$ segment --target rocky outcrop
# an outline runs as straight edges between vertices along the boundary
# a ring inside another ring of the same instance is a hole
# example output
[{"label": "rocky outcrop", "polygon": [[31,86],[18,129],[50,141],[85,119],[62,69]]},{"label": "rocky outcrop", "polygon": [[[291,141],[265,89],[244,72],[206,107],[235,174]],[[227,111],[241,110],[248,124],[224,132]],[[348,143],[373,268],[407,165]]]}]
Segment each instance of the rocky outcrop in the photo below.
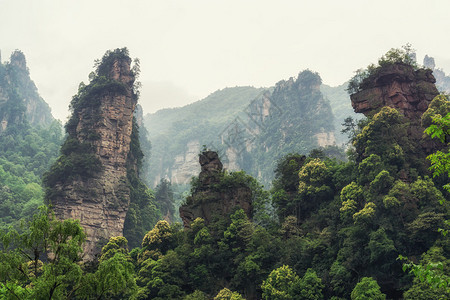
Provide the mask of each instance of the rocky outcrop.
[{"label": "rocky outcrop", "polygon": [[392,64],[381,69],[376,75],[371,78],[369,83],[366,83],[367,87],[363,89],[359,92],[351,95],[352,105],[356,113],[362,113],[366,115],[372,115],[385,106],[396,108],[410,120],[419,120],[421,115],[425,112],[432,99],[439,93],[434,83],[436,82],[431,70],[427,69],[422,69],[414,70],[413,66],[402,64]]},{"label": "rocky outcrop", "polygon": [[10,62],[4,65],[0,64],[0,134],[12,125],[20,125],[27,121],[31,126],[49,126],[54,119],[49,106],[39,95],[36,87],[30,76],[26,63],[25,55],[21,51],[17,50],[11,54]]},{"label": "rocky outcrop", "polygon": [[[130,200],[130,189],[127,178],[127,170],[136,171],[137,167],[130,152],[130,145],[133,127],[133,113],[135,109],[137,98],[133,91],[134,75],[130,68],[131,59],[127,56],[111,55],[108,64],[98,67],[103,69],[98,79],[94,80],[81,95],[76,103],[72,102],[73,114],[66,127],[69,135],[68,140],[63,148],[67,147],[68,142],[81,145],[90,145],[94,159],[100,166],[99,171],[90,174],[88,170],[83,173],[69,173],[67,178],[62,179],[52,186],[53,196],[49,199],[54,209],[55,215],[60,219],[74,218],[79,220],[86,233],[86,242],[84,246],[84,260],[92,260],[100,251],[102,245],[112,236],[122,236],[125,218]],[[69,159],[83,154],[78,153],[74,150],[63,150],[63,154]],[[78,167],[75,160],[73,169]]]},{"label": "rocky outcrop", "polygon": [[[408,138],[415,147],[414,151],[417,156],[422,158],[436,150],[437,143],[429,138],[424,138],[424,128],[421,123],[421,117],[428,107],[430,103],[439,93],[435,85],[436,80],[432,73],[432,70],[423,68],[416,70],[410,65],[395,63],[379,69],[377,73],[364,81],[364,87],[358,92],[350,96],[354,110],[358,113],[362,113],[367,116],[371,116],[378,112],[383,106],[388,106],[396,109],[405,116],[408,122],[407,133]],[[429,60],[428,64],[433,64]]]},{"label": "rocky outcrop", "polygon": [[193,194],[187,198],[187,203],[181,206],[179,210],[185,228],[189,228],[191,222],[198,217],[203,218],[207,224],[221,217],[226,216],[230,213],[237,207],[242,208],[250,219],[252,212],[252,193],[249,187],[242,185],[229,186],[224,181],[223,165],[219,158],[217,152],[209,151],[204,151],[199,155],[199,159],[201,170]]}]

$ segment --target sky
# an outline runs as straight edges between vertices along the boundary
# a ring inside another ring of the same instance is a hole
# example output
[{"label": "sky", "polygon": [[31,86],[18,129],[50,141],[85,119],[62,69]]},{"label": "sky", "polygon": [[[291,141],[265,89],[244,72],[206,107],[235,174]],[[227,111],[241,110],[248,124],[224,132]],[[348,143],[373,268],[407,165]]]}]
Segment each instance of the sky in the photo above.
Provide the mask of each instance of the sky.
[{"label": "sky", "polygon": [[353,76],[354,71],[376,61],[391,48],[398,48],[410,42],[415,49],[420,63],[426,53],[435,58],[436,66],[450,73],[450,38],[448,34],[450,27],[450,1],[382,0],[373,1],[363,0],[346,1],[256,0],[73,0],[0,0],[0,40],[1,62],[7,61],[12,51],[19,49],[24,52],[31,76],[44,100],[49,104],[55,117],[65,122],[69,114],[68,106],[81,81],[88,82],[88,75],[93,69],[94,62],[110,49],[128,47],[132,58],[140,58],[142,88],[140,101],[145,113],[152,113],[162,108],[182,106],[204,98],[216,90],[236,86],[268,87],[283,79],[294,77],[302,70],[309,69],[319,73],[324,83],[333,86],[342,84]]}]

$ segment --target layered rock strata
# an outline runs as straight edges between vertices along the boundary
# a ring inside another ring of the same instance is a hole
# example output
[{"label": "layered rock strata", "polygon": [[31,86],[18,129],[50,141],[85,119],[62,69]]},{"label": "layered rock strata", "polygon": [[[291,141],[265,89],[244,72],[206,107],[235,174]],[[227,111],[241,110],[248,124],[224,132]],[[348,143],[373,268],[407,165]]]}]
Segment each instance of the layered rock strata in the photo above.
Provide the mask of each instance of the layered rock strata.
[{"label": "layered rock strata", "polygon": [[372,115],[384,106],[390,106],[398,110],[411,120],[419,120],[421,115],[425,112],[432,99],[439,93],[435,85],[436,80],[433,75],[431,69],[421,69],[415,70],[412,66],[401,64],[392,64],[381,69],[379,73],[371,79],[366,88],[357,93],[351,95],[351,101],[355,112],[367,115]]},{"label": "layered rock strata", "polygon": [[[96,105],[85,105],[75,110],[68,128],[69,138],[75,138],[80,144],[87,143],[91,144],[96,159],[100,162],[100,171],[91,176],[72,176],[68,179],[62,180],[53,187],[55,191],[54,196],[51,200],[55,214],[59,219],[73,218],[79,220],[86,233],[86,242],[84,246],[84,260],[93,260],[99,252],[102,246],[111,236],[122,236],[125,218],[130,200],[130,189],[127,178],[127,168],[130,169],[130,146],[133,123],[133,113],[136,106],[137,98],[133,92],[134,75],[130,68],[131,59],[127,57],[116,57],[105,74],[109,83],[99,92],[94,93],[86,102],[98,104]],[[137,167],[131,164],[131,169],[136,169]]]}]

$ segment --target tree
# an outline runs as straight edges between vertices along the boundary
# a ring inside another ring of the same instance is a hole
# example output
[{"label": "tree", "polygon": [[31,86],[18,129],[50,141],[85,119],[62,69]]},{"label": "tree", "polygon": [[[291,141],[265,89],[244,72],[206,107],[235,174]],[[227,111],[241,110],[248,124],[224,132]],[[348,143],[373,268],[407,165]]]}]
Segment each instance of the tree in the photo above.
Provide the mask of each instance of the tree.
[{"label": "tree", "polygon": [[[431,119],[432,124],[424,131],[433,138],[437,138],[448,147],[450,143],[448,139],[450,132],[450,105],[445,97],[437,96],[432,101],[429,108],[424,114],[421,122],[425,123]],[[442,261],[425,264],[416,264],[408,260],[407,258],[400,255],[398,259],[406,261],[403,266],[403,271],[407,270],[422,282],[426,282],[433,288],[443,288],[448,292],[450,285],[450,277],[447,272],[444,272]],[[430,169],[433,173],[433,177],[443,176],[450,177],[450,149],[447,153],[439,151],[426,157],[432,162]],[[430,215],[430,213],[421,214],[422,220],[416,220],[411,224],[414,229],[420,227],[430,227],[430,220],[435,221],[433,225],[436,227],[436,222],[443,218],[443,215]],[[444,228],[439,228],[439,230],[445,237],[448,233],[448,230]],[[442,187],[448,192],[450,192],[450,182]],[[446,219],[442,221],[448,228],[450,221]],[[443,117],[438,113],[443,111],[448,113]],[[444,198],[441,198],[440,203],[444,205]]]},{"label": "tree", "polygon": [[12,229],[7,233],[0,233],[2,249],[0,255],[2,263],[0,274],[1,290],[10,296],[17,293],[26,294],[26,298],[34,299],[53,298],[57,299],[70,296],[79,288],[82,275],[82,271],[79,264],[81,257],[82,250],[81,246],[85,238],[83,230],[78,221],[69,219],[62,221],[56,220],[53,214],[46,206],[42,206],[22,234]]},{"label": "tree", "polygon": [[[448,147],[450,144],[450,113],[448,113],[443,117],[439,114],[432,117],[433,124],[428,127],[425,132],[433,138],[437,138]],[[450,177],[450,151],[448,148],[447,152],[439,151],[435,153],[428,156],[427,159],[430,160],[431,164],[430,170],[434,171],[433,172],[433,177],[435,177],[443,175],[447,175],[447,177]],[[450,193],[450,183],[444,184],[444,187]]]},{"label": "tree", "polygon": [[214,300],[246,300],[237,292],[233,292],[227,288],[223,288],[214,298]]},{"label": "tree", "polygon": [[322,291],[324,287],[321,278],[318,277],[316,273],[313,269],[309,268],[301,279],[297,283],[292,290],[293,299],[318,300],[323,299]]},{"label": "tree", "polygon": [[295,287],[301,285],[300,279],[296,273],[287,265],[283,265],[283,266],[276,269],[271,272],[267,279],[263,282],[261,286],[263,299],[270,300],[283,300],[294,299],[293,295],[295,292]]},{"label": "tree", "polygon": [[354,300],[382,300],[386,299],[386,295],[382,293],[378,284],[373,278],[369,277],[363,277],[357,284],[353,290],[351,294],[351,299]]},{"label": "tree", "polygon": [[313,159],[303,165],[298,174],[299,178],[298,192],[299,196],[299,202],[296,207],[298,220],[302,220],[308,217],[313,211],[317,209],[322,202],[329,200],[332,196],[332,188],[330,187],[331,181],[330,175],[330,170],[325,163],[319,159]]},{"label": "tree", "polygon": [[171,184],[166,178],[162,178],[160,182],[155,189],[155,202],[161,213],[165,218],[172,221],[174,218],[175,209],[174,204],[174,194],[172,189]]},{"label": "tree", "polygon": [[[81,287],[77,292],[77,296],[83,298],[89,298],[94,297],[97,299],[111,299],[112,297],[129,298],[136,293],[137,289],[134,277],[134,267],[130,260],[130,256],[121,252],[116,252],[113,256],[101,261],[95,273],[88,273],[83,277]],[[105,253],[102,253],[102,258]],[[111,254],[111,251],[107,252]]]}]

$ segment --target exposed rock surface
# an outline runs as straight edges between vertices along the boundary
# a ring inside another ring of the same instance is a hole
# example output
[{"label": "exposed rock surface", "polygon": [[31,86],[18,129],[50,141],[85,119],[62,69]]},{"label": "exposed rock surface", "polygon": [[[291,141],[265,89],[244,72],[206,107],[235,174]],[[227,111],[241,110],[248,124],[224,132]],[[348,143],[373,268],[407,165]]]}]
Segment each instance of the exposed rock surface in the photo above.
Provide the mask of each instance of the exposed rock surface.
[{"label": "exposed rock surface", "polygon": [[21,51],[17,50],[11,54],[10,62],[2,65],[0,61],[0,133],[4,132],[11,124],[18,125],[26,121],[33,126],[48,126],[54,120],[49,106],[39,95],[36,87],[34,83],[31,79],[24,54]]},{"label": "exposed rock surface", "polygon": [[228,215],[237,206],[243,209],[250,219],[252,211],[252,193],[249,187],[243,185],[239,186],[227,187],[221,188],[221,182],[223,178],[223,166],[216,152],[210,151],[204,151],[199,156],[199,161],[201,166],[201,170],[195,190],[191,196],[187,198],[187,203],[180,207],[180,215],[183,221],[184,227],[188,228],[191,222],[198,217],[203,218],[207,224],[211,223],[215,218]]},{"label": "exposed rock surface", "polygon": [[87,237],[84,246],[85,260],[92,260],[99,252],[102,245],[112,236],[122,236],[125,218],[130,200],[130,190],[127,180],[127,168],[130,158],[130,145],[133,123],[133,113],[135,109],[137,99],[133,92],[134,75],[130,68],[131,59],[118,57],[114,60],[107,72],[108,79],[120,84],[123,88],[111,90],[106,87],[99,93],[94,94],[87,100],[91,103],[99,100],[98,106],[88,105],[75,111],[72,117],[72,130],[68,130],[71,137],[75,137],[80,143],[89,142],[93,147],[95,156],[99,159],[102,170],[91,177],[76,176],[58,183],[54,187],[56,196],[51,200],[56,216],[61,219],[73,218],[78,219],[85,230]]},{"label": "exposed rock surface", "polygon": [[428,107],[433,98],[439,94],[435,84],[436,80],[432,73],[432,70],[423,68],[416,70],[410,65],[400,64],[393,64],[382,68],[378,74],[372,78],[367,87],[356,93],[350,96],[354,110],[358,113],[362,113],[367,116],[373,115],[383,107],[388,106],[396,109],[406,117],[410,123],[407,129],[408,138],[416,145],[416,151],[420,152],[424,155],[431,153],[436,149],[436,142],[430,139],[424,139],[423,136],[424,129],[421,124],[421,117]]},{"label": "exposed rock surface", "polygon": [[[172,183],[179,184],[188,184],[193,176],[199,173],[199,168],[197,162],[198,153],[200,148],[200,144],[198,140],[194,140],[187,143],[185,153],[175,156],[173,165],[170,169],[170,173],[169,175]],[[159,177],[158,180],[159,183]]]},{"label": "exposed rock surface", "polygon": [[366,115],[372,115],[384,106],[389,106],[397,109],[411,120],[419,120],[421,115],[425,112],[432,99],[439,93],[434,83],[436,82],[431,70],[425,69],[414,70],[412,66],[401,64],[392,64],[382,69],[371,81],[369,87],[357,93],[351,95],[352,105],[356,113],[362,113]]}]

